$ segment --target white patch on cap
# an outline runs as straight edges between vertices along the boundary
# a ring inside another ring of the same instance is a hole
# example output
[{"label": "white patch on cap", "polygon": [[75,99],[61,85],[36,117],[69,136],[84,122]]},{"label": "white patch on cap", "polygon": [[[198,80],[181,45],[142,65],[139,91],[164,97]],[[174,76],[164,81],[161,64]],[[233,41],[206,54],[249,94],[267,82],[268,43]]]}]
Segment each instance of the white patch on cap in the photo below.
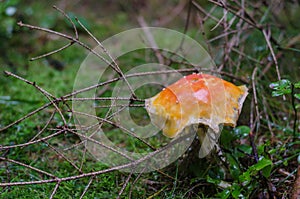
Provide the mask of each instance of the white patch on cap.
[{"label": "white patch on cap", "polygon": [[196,99],[205,103],[209,102],[208,101],[208,91],[204,89],[201,89],[199,90],[193,94]]}]

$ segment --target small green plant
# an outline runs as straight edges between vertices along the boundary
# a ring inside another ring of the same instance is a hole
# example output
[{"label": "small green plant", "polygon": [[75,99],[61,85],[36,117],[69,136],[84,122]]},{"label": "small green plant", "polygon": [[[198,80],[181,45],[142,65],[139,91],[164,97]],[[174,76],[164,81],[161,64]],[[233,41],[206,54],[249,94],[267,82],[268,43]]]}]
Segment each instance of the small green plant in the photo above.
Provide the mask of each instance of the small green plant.
[{"label": "small green plant", "polygon": [[[275,97],[280,96],[288,94],[293,94],[295,98],[299,99],[300,101],[300,93],[295,93],[296,88],[297,89],[300,89],[300,81],[296,83],[292,83],[292,82],[286,79],[282,79],[282,80],[275,82],[271,83],[269,87],[273,89],[272,96]],[[299,108],[300,106],[300,104],[298,104],[296,108]]]},{"label": "small green plant", "polygon": [[[249,144],[239,142],[243,139],[247,139],[250,133],[250,128],[247,126],[239,126],[230,131],[224,130],[221,135],[220,142],[223,150],[222,159],[225,166],[223,169],[219,167],[218,168],[210,169],[207,176],[207,181],[222,190],[214,196],[222,199],[231,198],[247,198],[251,197],[251,193],[267,189],[265,185],[268,180],[271,176],[271,172],[273,168],[273,163],[269,156],[269,151],[268,153],[270,143],[267,142],[258,146],[258,156],[259,158],[257,162],[252,158],[252,148]],[[227,171],[227,176],[224,175],[224,171]]]},{"label": "small green plant", "polygon": [[291,102],[294,112],[295,117],[294,118],[293,133],[295,138],[297,131],[297,120],[298,122],[297,115],[297,108],[298,110],[300,106],[300,102],[296,104],[296,100],[300,100],[300,81],[295,83],[292,82],[286,79],[282,79],[282,80],[275,82],[274,82],[270,84],[270,88],[273,89],[272,94],[273,97],[283,96],[286,95],[290,95],[291,97]]}]

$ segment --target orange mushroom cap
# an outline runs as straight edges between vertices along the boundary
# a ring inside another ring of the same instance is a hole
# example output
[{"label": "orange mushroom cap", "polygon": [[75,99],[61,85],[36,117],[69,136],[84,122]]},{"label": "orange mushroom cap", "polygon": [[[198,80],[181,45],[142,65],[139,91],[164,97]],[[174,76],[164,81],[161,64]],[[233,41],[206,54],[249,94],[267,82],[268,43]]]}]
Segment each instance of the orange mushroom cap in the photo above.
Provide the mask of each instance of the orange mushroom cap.
[{"label": "orange mushroom cap", "polygon": [[145,103],[146,109],[152,122],[163,130],[163,134],[168,137],[172,138],[179,134],[184,128],[193,124],[205,124],[216,132],[219,132],[219,124],[229,125],[234,127],[240,113],[244,101],[248,93],[245,85],[238,86],[214,76],[206,74],[192,74],[182,78],[166,88],[152,98],[146,99]]}]

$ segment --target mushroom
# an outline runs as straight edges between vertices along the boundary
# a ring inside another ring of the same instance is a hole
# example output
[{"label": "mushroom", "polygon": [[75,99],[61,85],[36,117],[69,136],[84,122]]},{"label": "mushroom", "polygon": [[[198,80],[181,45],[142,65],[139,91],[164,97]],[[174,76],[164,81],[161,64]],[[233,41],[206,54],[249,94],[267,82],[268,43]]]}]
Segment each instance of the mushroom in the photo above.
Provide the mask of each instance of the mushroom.
[{"label": "mushroom", "polygon": [[[189,128],[199,124],[208,128],[208,132],[219,133],[219,125],[223,124],[229,126],[235,127],[238,118],[242,108],[243,103],[248,93],[246,85],[238,86],[209,74],[194,74],[186,76],[164,89],[152,98],[146,99],[145,104],[147,111],[153,124],[162,129],[164,135],[170,138],[174,138],[175,137],[186,128]],[[205,147],[210,150],[212,144],[208,143]],[[203,128],[197,131],[199,136],[203,130]]]}]

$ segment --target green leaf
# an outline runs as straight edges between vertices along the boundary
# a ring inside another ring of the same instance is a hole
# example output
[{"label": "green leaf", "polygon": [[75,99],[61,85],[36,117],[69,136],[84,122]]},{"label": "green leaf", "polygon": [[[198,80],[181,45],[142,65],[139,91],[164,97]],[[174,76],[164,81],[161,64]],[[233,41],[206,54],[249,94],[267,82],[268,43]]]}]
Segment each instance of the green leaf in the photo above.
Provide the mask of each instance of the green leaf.
[{"label": "green leaf", "polygon": [[223,190],[220,194],[219,192],[218,196],[222,199],[227,199],[228,198],[230,194],[230,190],[228,189]]},{"label": "green leaf", "polygon": [[272,170],[272,165],[269,165],[265,167],[262,169],[262,175],[267,178],[271,176],[270,175]]},{"label": "green leaf", "polygon": [[257,175],[258,172],[261,171],[262,171],[262,175],[266,177],[269,177],[271,172],[272,166],[272,161],[269,159],[262,157],[257,163],[253,165],[245,172],[241,175],[239,177],[239,181],[243,183],[244,186],[250,183],[253,175],[254,176]]},{"label": "green leaf", "polygon": [[233,130],[229,131],[225,130],[223,130],[221,135],[220,137],[220,141],[224,147],[229,149],[230,148],[231,150],[232,146],[232,142],[238,138],[233,134],[235,134]]},{"label": "green leaf", "polygon": [[233,184],[232,190],[233,188],[233,190],[231,194],[232,194],[233,198],[237,198],[236,199],[240,198],[241,194],[241,186],[237,184]]},{"label": "green leaf", "polygon": [[243,144],[236,147],[241,151],[242,151],[247,154],[251,154],[252,152],[252,147],[248,145]]},{"label": "green leaf", "polygon": [[287,90],[282,90],[272,91],[272,97],[276,97],[281,96],[286,94],[290,94],[291,92],[291,90],[289,89],[285,89]]},{"label": "green leaf", "polygon": [[[269,177],[272,169],[272,162],[271,160],[266,158],[263,158],[259,160],[258,163],[257,163],[251,167],[251,169],[258,172],[258,171],[262,171],[262,175],[266,177]],[[254,173],[256,173],[255,171]]]},{"label": "green leaf", "polygon": [[241,172],[239,166],[239,165],[235,159],[229,154],[225,154],[227,162],[229,163],[229,169],[230,173],[234,179],[238,179],[239,176]]},{"label": "green leaf", "polygon": [[265,152],[265,149],[266,145],[264,144],[259,145],[257,147],[257,151],[259,155],[260,155]]},{"label": "green leaf", "polygon": [[239,180],[242,184],[244,186],[248,185],[251,181],[250,170],[247,170],[247,171],[243,173],[243,174],[239,176]]},{"label": "green leaf", "polygon": [[291,84],[291,82],[290,81],[286,79],[282,79],[282,80],[275,82],[272,83],[268,86],[272,89],[276,89],[289,87]]},{"label": "green leaf", "polygon": [[217,185],[221,182],[221,180],[212,178],[208,175],[207,176],[207,182]]},{"label": "green leaf", "polygon": [[252,169],[258,171],[259,171],[268,166],[271,166],[272,165],[272,161],[271,160],[266,158],[263,158],[259,160],[255,165],[251,166]]},{"label": "green leaf", "polygon": [[294,86],[297,90],[298,89],[300,88],[300,81],[296,83],[295,82]]},{"label": "green leaf", "polygon": [[275,82],[272,83],[268,86],[275,91],[272,92],[272,96],[275,97],[287,94],[290,94],[291,92],[291,82],[289,80],[283,79],[282,80]]},{"label": "green leaf", "polygon": [[296,98],[300,100],[300,94],[296,94],[294,95],[295,97]]},{"label": "green leaf", "polygon": [[234,131],[235,136],[237,136],[239,138],[244,138],[248,136],[250,132],[250,128],[247,126],[239,126],[235,128]]}]

